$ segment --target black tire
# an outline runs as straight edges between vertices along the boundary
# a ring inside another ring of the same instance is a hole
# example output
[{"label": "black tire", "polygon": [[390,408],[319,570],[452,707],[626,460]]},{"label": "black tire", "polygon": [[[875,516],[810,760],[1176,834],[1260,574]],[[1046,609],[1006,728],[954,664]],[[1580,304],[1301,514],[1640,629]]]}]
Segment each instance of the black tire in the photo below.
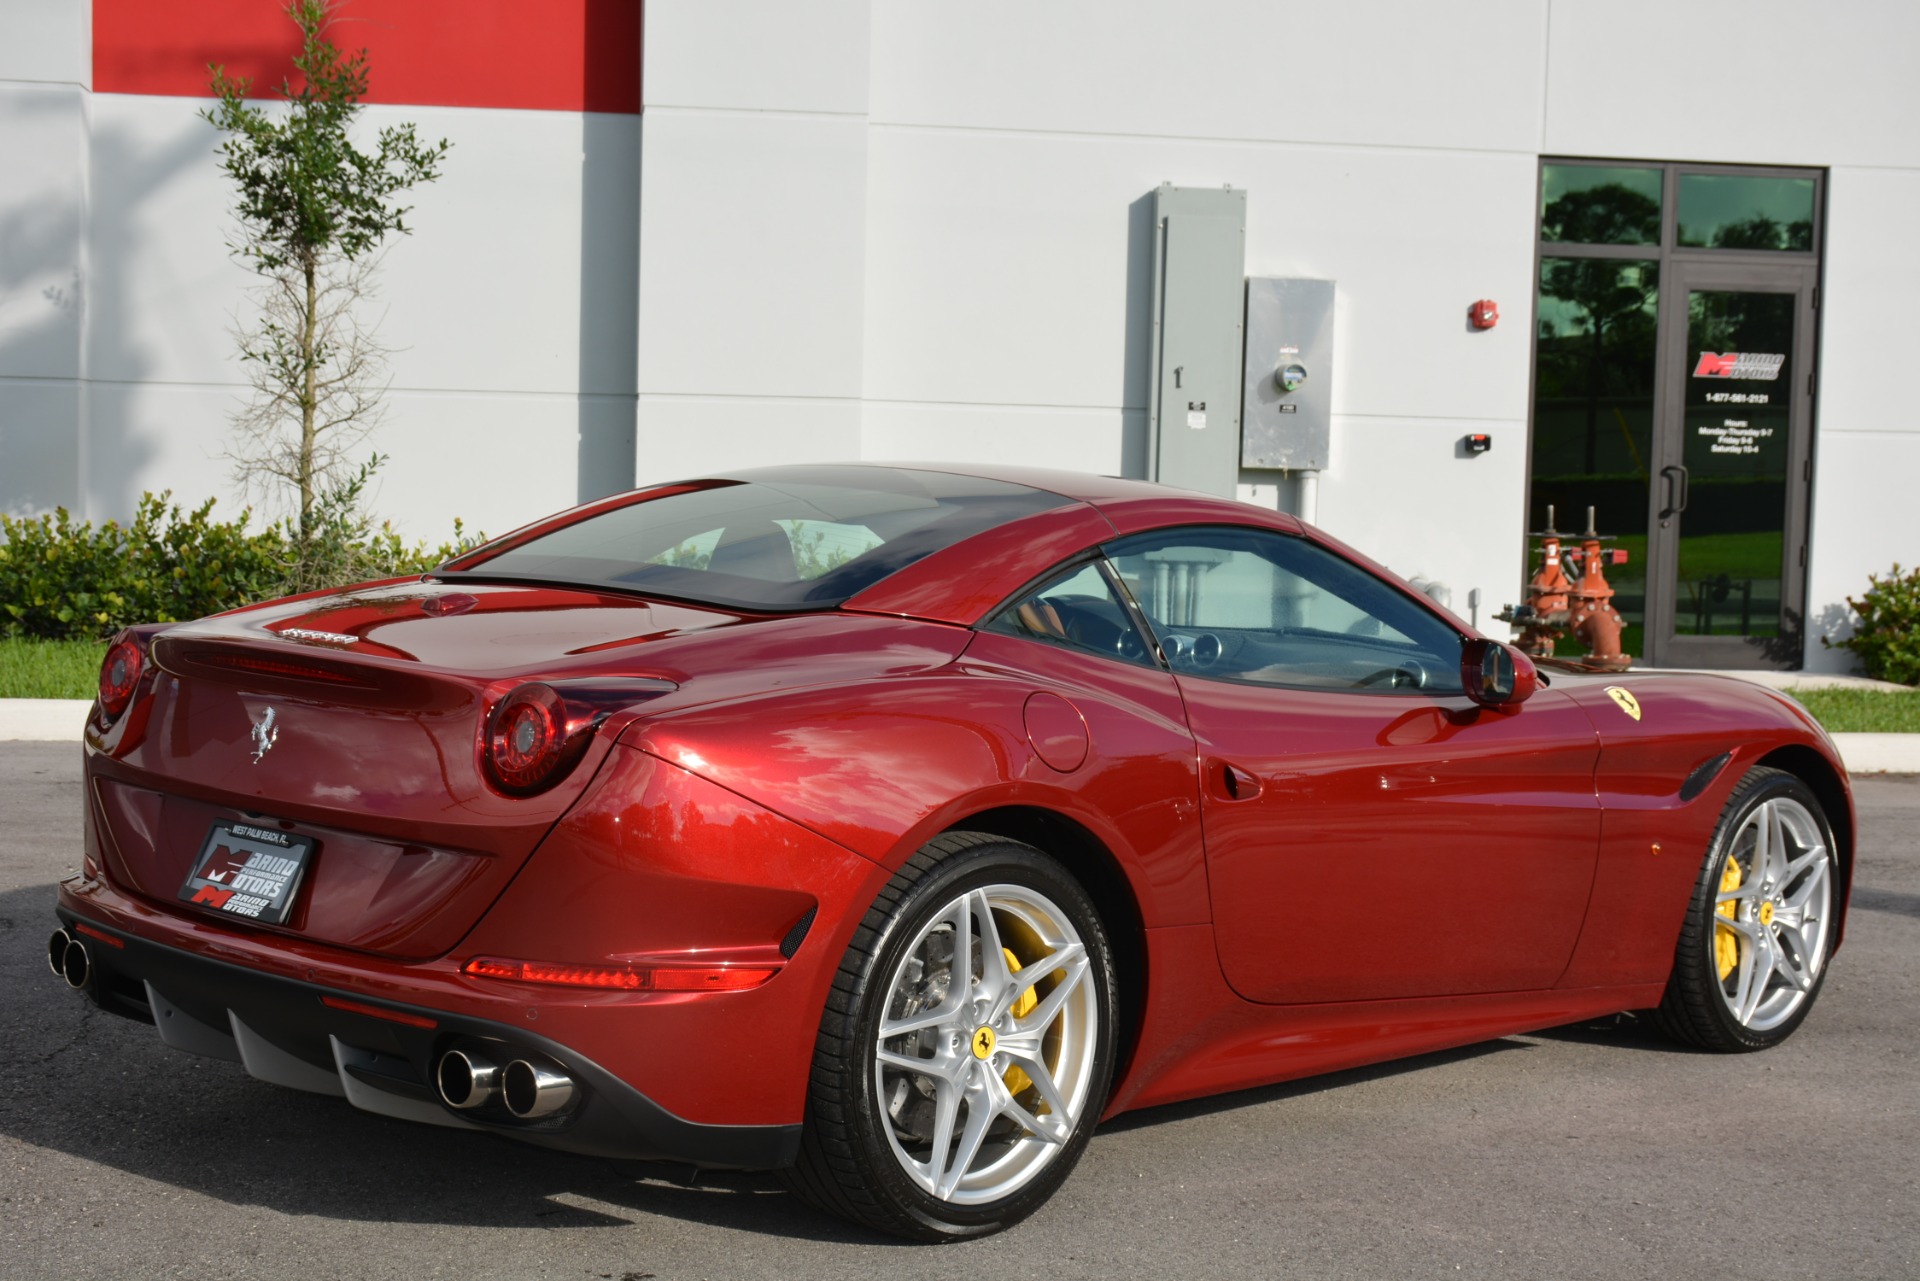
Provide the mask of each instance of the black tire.
[{"label": "black tire", "polygon": [[[830,992],[816,1044],[799,1158],[781,1177],[792,1191],[818,1208],[888,1234],[930,1242],[989,1235],[1016,1223],[1044,1204],[1075,1166],[1106,1103],[1114,1060],[1113,967],[1101,920],[1084,890],[1057,861],[1022,843],[977,833],[949,833],[927,844],[884,887],[852,939]],[[951,981],[963,916],[969,939],[966,988],[957,997]],[[882,1063],[881,1026],[889,1018],[928,1026],[888,1038]],[[1022,964],[988,967],[989,941],[997,941]],[[1067,958],[1038,979],[1030,977],[1034,959]],[[952,1138],[942,1149],[936,1138],[943,1109]],[[1045,1076],[1029,1076],[1021,1065],[1038,1061]],[[944,1179],[958,1181],[944,1196],[935,1191]],[[984,906],[993,934],[979,923]],[[975,1109],[983,1120],[973,1141]]]},{"label": "black tire", "polygon": [[1729,796],[1702,864],[1678,942],[1673,969],[1662,1003],[1653,1014],[1653,1024],[1680,1043],[1717,1052],[1749,1052],[1785,1041],[1807,1016],[1825,979],[1837,923],[1839,870],[1832,828],[1816,796],[1799,778],[1780,770],[1758,767],[1749,771]]}]

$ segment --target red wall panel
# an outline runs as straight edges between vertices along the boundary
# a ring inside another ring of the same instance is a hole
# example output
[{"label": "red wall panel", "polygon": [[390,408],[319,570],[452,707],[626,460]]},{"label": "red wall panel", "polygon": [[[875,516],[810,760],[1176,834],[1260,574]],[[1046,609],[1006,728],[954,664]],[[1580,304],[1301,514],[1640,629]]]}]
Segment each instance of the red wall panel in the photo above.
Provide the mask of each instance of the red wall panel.
[{"label": "red wall panel", "polygon": [[[641,0],[339,0],[330,38],[344,50],[368,50],[371,81],[366,101],[380,103],[630,113],[640,111]],[[93,87],[100,92],[193,97],[209,96],[207,63],[224,63],[229,73],[254,78],[256,96],[267,96],[288,72],[298,33],[279,0],[93,0]]]}]

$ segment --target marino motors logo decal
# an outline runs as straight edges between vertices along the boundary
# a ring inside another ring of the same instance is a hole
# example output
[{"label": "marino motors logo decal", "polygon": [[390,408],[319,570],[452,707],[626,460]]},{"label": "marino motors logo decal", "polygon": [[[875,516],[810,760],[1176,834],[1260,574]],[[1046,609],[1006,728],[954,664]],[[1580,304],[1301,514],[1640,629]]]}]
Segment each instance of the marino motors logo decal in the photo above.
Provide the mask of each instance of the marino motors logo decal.
[{"label": "marino motors logo decal", "polygon": [[247,823],[223,821],[215,823],[178,897],[184,901],[214,911],[272,924],[284,923],[313,846],[313,839]]},{"label": "marino motors logo decal", "polygon": [[1693,374],[1694,378],[1712,378],[1773,381],[1778,379],[1786,358],[1784,354],[1753,353],[1723,353],[1701,352]]}]

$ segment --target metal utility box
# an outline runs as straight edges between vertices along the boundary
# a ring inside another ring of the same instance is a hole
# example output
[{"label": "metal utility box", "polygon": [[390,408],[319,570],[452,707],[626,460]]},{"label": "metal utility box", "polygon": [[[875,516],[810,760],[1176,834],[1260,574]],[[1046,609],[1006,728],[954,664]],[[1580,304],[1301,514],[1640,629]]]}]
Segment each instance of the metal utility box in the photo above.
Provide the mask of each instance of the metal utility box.
[{"label": "metal utility box", "polygon": [[1249,278],[1246,283],[1246,305],[1243,407],[1244,430],[1240,462],[1247,468],[1322,470],[1329,462],[1335,285],[1331,280]]},{"label": "metal utility box", "polygon": [[1233,498],[1240,464],[1240,404],[1246,192],[1229,188],[1177,188],[1165,184],[1155,191],[1153,360],[1150,405],[1150,478],[1168,484]]}]

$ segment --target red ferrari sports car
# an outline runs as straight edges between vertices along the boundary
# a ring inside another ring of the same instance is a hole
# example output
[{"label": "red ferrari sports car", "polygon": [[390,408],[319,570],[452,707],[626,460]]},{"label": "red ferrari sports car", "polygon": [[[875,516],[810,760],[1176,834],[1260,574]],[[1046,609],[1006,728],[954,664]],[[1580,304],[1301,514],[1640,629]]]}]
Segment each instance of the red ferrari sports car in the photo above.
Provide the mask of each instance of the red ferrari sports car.
[{"label": "red ferrari sports car", "polygon": [[1751,1051],[1782,1041],[1809,1013],[1841,934],[1855,832],[1848,783],[1830,740],[1793,701],[1711,675],[1550,671],[1470,629],[1382,568],[1291,516],[1137,482],[1034,470],[849,465],[757,469],[626,493],[537,523],[420,576],[262,604],[194,623],[131,628],[110,649],[86,736],[85,866],[59,893],[51,966],[106,1009],[154,1024],[163,1043],[376,1113],[613,1158],[783,1170],[798,1195],[879,1230],[932,1240],[984,1234],[1030,1214],[1067,1178],[1098,1120],[1122,1111],[1632,1010],[1705,1049]]}]

